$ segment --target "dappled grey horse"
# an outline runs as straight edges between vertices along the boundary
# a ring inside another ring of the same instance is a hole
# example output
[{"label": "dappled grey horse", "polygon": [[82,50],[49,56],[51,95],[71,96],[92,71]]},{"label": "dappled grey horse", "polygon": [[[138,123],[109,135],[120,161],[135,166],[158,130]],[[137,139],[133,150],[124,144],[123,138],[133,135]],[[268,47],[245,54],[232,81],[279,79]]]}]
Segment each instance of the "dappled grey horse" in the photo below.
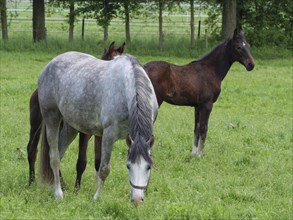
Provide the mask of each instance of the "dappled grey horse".
[{"label": "dappled grey horse", "polygon": [[[37,148],[39,141],[42,121],[42,117],[39,105],[38,96],[38,88],[31,95],[29,108],[30,112],[30,132],[29,141],[27,145],[27,149],[29,168],[29,185],[34,182],[35,178],[35,164],[37,156]],[[83,145],[87,145],[88,142],[91,136],[90,135],[86,135],[80,132],[79,139],[79,151],[78,158],[76,166],[76,170],[77,176],[76,174],[75,188],[76,192],[80,188],[81,178],[84,171],[87,163],[86,150],[87,148]],[[120,55],[124,52],[125,42],[119,47],[115,49],[115,42],[113,41],[110,45],[108,49],[105,49],[104,53],[101,58],[103,60],[111,60],[115,57]],[[99,157],[95,157],[95,167],[98,172],[100,162]],[[95,147],[95,154],[100,156],[100,148]],[[95,143],[100,142],[100,138],[95,136]]]},{"label": "dappled grey horse", "polygon": [[[109,165],[113,146],[117,139],[126,138],[129,147],[127,161],[128,174],[131,187],[131,200],[138,204],[144,200],[144,193],[148,185],[152,163],[150,152],[153,141],[153,126],[157,113],[158,105],[153,87],[146,73],[136,59],[130,55],[123,55],[111,61],[103,61],[86,54],[75,52],[69,52],[58,56],[49,62],[39,77],[38,86],[38,93],[41,112],[43,117],[40,173],[42,181],[50,183],[54,181],[55,193],[56,198],[63,198],[59,175],[60,161],[68,146],[76,136],[78,131],[88,134],[92,134],[102,138],[101,147],[101,162],[97,175],[98,187],[93,199],[98,197],[102,189],[104,182],[110,171]],[[65,123],[59,135],[59,129],[61,120]]]}]

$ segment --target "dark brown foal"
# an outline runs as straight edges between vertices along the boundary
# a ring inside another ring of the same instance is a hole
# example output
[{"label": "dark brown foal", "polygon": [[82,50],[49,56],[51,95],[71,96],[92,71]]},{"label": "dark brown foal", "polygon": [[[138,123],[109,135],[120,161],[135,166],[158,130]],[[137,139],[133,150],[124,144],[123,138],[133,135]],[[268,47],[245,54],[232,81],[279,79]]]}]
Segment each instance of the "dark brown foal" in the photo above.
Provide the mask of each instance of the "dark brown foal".
[{"label": "dark brown foal", "polygon": [[204,152],[203,151],[208,129],[208,122],[210,114],[212,110],[213,104],[217,99],[221,91],[221,82],[225,77],[233,63],[237,61],[246,67],[247,71],[251,71],[254,67],[254,61],[250,53],[249,46],[244,37],[242,29],[236,29],[232,38],[225,41],[216,46],[212,51],[202,58],[198,60],[182,66],[178,66],[164,61],[155,61],[145,64],[144,67],[150,78],[154,87],[159,105],[164,101],[170,104],[195,107],[195,117],[194,140],[192,150],[192,154],[202,157]]},{"label": "dark brown foal", "polygon": [[[30,99],[30,136],[29,141],[27,145],[28,161],[29,165],[29,186],[35,179],[35,164],[37,153],[37,146],[40,138],[40,134],[42,119],[42,117],[39,105],[38,96],[38,88],[33,93]],[[88,142],[91,136],[86,134],[80,133],[79,148],[79,153],[76,168],[77,175],[75,185],[75,189],[80,189],[81,178],[84,171],[86,167],[87,162],[87,158],[86,154]],[[119,48],[115,49],[115,42],[112,42],[109,47],[109,48],[105,50],[102,59],[105,60],[112,60],[116,56],[121,54],[124,52],[125,42]],[[95,136],[95,167],[98,172],[100,163],[101,153],[100,151],[101,147],[101,138]]]}]

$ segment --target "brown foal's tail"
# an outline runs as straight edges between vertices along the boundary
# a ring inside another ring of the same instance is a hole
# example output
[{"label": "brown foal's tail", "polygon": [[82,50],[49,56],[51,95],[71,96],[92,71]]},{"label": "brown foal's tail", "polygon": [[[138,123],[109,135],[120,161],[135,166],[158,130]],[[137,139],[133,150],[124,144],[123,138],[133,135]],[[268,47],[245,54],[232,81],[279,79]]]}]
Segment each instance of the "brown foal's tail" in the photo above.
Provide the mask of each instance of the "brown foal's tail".
[{"label": "brown foal's tail", "polygon": [[46,127],[44,121],[42,124],[41,136],[42,136],[41,144],[40,157],[40,179],[42,183],[47,183],[52,184],[54,179],[53,172],[50,165],[49,148],[48,139],[47,141]]}]

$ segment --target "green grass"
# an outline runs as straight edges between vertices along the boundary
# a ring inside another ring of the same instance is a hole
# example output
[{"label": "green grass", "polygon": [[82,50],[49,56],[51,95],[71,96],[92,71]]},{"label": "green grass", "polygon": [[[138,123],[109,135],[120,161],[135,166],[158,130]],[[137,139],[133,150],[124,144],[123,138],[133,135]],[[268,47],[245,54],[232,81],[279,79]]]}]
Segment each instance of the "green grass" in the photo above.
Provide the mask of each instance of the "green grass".
[{"label": "green grass", "polygon": [[[256,68],[251,72],[246,72],[243,66],[237,63],[234,64],[223,83],[221,96],[215,105],[211,115],[204,159],[191,157],[191,149],[193,138],[193,109],[189,107],[182,107],[165,104],[161,106],[155,126],[155,143],[152,151],[154,166],[144,204],[138,207],[131,204],[127,171],[125,162],[127,154],[127,148],[124,141],[116,142],[111,161],[112,168],[101,197],[96,201],[91,200],[96,188],[94,175],[93,140],[89,145],[88,156],[89,162],[83,177],[81,190],[79,196],[73,193],[75,177],[75,164],[77,157],[77,140],[72,143],[63,160],[61,167],[67,186],[64,201],[55,200],[52,189],[38,183],[28,186],[28,164],[26,158],[26,146],[29,135],[29,99],[36,86],[40,72],[50,59],[67,48],[54,48],[44,51],[41,45],[29,46],[23,43],[24,49],[13,49],[13,45],[0,49],[0,146],[0,219],[289,219],[293,219],[292,188],[292,145],[293,141],[292,134],[292,58],[276,59],[256,59]],[[155,52],[155,57],[142,50],[137,54],[133,53],[143,63],[153,60],[165,60],[179,64],[186,64],[195,58],[165,56]],[[95,51],[89,47],[84,52]],[[93,54],[99,54],[99,50]]]}]

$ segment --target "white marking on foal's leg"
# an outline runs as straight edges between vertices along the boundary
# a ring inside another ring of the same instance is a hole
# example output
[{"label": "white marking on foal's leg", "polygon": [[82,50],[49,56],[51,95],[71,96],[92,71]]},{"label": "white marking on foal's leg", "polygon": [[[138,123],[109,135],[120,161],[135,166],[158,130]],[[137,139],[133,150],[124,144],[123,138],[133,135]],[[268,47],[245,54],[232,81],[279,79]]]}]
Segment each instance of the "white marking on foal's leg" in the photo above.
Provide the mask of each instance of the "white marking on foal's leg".
[{"label": "white marking on foal's leg", "polygon": [[194,144],[193,143],[192,151],[192,155],[195,156],[198,154],[198,147]]},{"label": "white marking on foal's leg", "polygon": [[192,148],[192,155],[195,156],[198,154],[198,136],[196,131],[194,138],[194,140]]},{"label": "white marking on foal's leg", "polygon": [[195,156],[199,156],[201,159],[203,156],[204,140],[203,142],[202,138],[199,138],[198,145],[198,146],[194,144],[193,143],[192,151],[192,155]]},{"label": "white marking on foal's leg", "polygon": [[198,156],[201,158],[203,158],[204,150],[204,140],[201,138],[199,138],[199,143],[198,152]]}]

